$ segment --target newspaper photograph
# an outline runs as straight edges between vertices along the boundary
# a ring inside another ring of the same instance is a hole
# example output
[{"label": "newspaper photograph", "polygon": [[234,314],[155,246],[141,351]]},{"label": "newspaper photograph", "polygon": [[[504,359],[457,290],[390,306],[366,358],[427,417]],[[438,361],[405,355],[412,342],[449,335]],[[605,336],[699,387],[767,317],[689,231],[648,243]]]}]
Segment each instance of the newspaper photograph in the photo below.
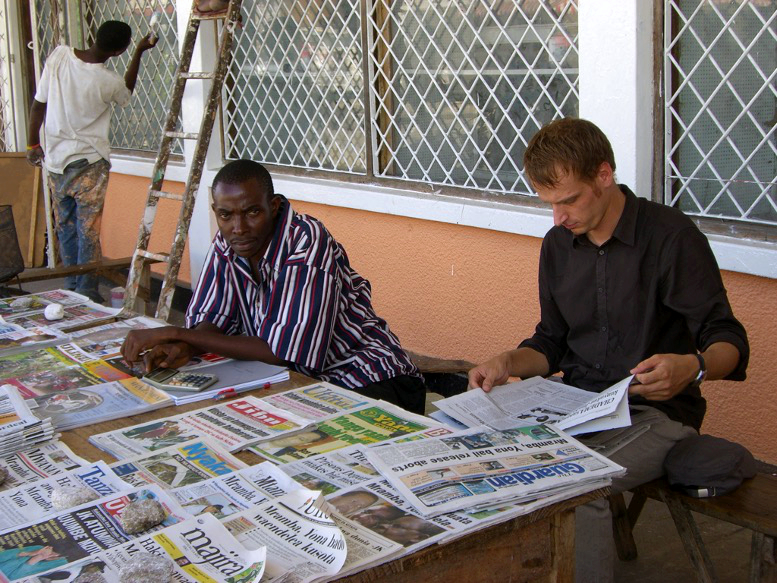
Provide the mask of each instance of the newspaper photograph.
[{"label": "newspaper photograph", "polygon": [[349,488],[372,480],[379,476],[377,472],[367,459],[361,445],[353,445],[330,452],[292,462],[279,466],[281,470],[301,485],[312,490],[321,490],[326,497],[344,488]]},{"label": "newspaper photograph", "polygon": [[267,548],[267,561],[264,582],[303,583],[325,577],[331,577],[338,573],[344,564],[347,552],[345,538],[331,517],[329,506],[321,493],[300,489],[237,514],[222,523],[247,549]]},{"label": "newspaper photograph", "polygon": [[276,407],[294,413],[303,418],[315,421],[327,418],[368,405],[376,405],[376,401],[349,390],[324,382],[320,382],[315,384],[264,397],[261,399]]},{"label": "newspaper photograph", "polygon": [[499,430],[504,430],[523,425],[540,424],[554,424],[571,435],[627,426],[631,424],[628,406],[628,388],[633,380],[633,375],[614,385],[601,393],[594,393],[573,387],[554,380],[536,377],[495,387],[488,393],[479,388],[436,401],[435,405],[446,414],[469,427],[484,426]]},{"label": "newspaper photograph", "polygon": [[355,444],[372,444],[416,433],[439,425],[430,419],[403,410],[393,405],[381,401],[376,405],[369,405],[349,413],[322,421],[304,430],[279,438],[260,442],[249,449],[256,454],[279,463],[287,463]]},{"label": "newspaper photograph", "polygon": [[36,405],[33,413],[40,418],[50,418],[55,428],[62,431],[115,419],[122,418],[161,408],[171,404],[172,400],[166,393],[134,378],[35,397],[33,401]]},{"label": "newspaper photograph", "polygon": [[12,489],[16,487],[70,471],[83,466],[87,466],[88,462],[72,452],[68,446],[58,441],[52,441],[35,447],[0,457],[0,464],[7,468],[9,472],[7,479],[0,486],[0,492]]},{"label": "newspaper photograph", "polygon": [[83,354],[85,360],[106,359],[119,356],[121,347],[129,330],[134,329],[147,329],[161,326],[165,323],[146,317],[140,316],[125,320],[121,320],[70,333],[72,349]]},{"label": "newspaper photograph", "polygon": [[83,581],[101,581],[112,582],[125,581],[121,577],[122,569],[141,552],[169,558],[174,566],[174,572],[171,581],[178,583],[256,583],[262,579],[267,552],[264,547],[254,550],[247,550],[213,517],[205,515],[187,520],[153,533],[144,533],[136,539],[97,553],[84,560],[27,579],[23,579],[24,583],[48,583],[52,581],[79,583]]},{"label": "newspaper photograph", "polygon": [[410,505],[388,486],[381,486],[382,478],[336,494],[327,498],[328,502],[345,518],[403,547],[403,554],[410,553],[435,543],[444,538],[448,533],[448,529],[435,523],[433,519],[423,518],[410,509]]},{"label": "newspaper photograph", "polygon": [[423,517],[439,514],[552,494],[560,489],[588,481],[620,475],[625,472],[623,468],[589,449],[559,429],[546,425],[534,425],[502,431],[477,428],[449,436],[366,449],[365,453],[375,467]]},{"label": "newspaper photograph", "polygon": [[0,582],[12,581],[61,567],[101,551],[124,543],[138,536],[127,534],[122,528],[120,518],[127,505],[136,500],[153,499],[161,503],[167,514],[167,518],[152,530],[158,530],[189,518],[172,499],[154,485],[148,488],[111,495],[37,521],[26,523],[0,533]]},{"label": "newspaper photograph", "polygon": [[50,327],[44,326],[38,326],[27,329],[16,325],[3,322],[0,318],[0,355],[6,355],[42,347],[48,346],[66,341],[69,337],[60,331]]},{"label": "newspaper photograph", "polygon": [[9,529],[17,525],[42,518],[54,512],[51,500],[51,494],[55,489],[72,486],[77,487],[87,487],[93,490],[102,497],[117,493],[132,487],[117,477],[104,462],[99,461],[77,469],[11,489],[0,492],[0,531]]},{"label": "newspaper photograph", "polygon": [[193,439],[183,443],[153,452],[146,452],[138,456],[123,460],[110,466],[113,472],[121,479],[135,487],[155,484],[165,489],[170,489],[193,485],[220,476],[226,475],[246,467],[245,463],[222,449],[219,445],[203,439]]},{"label": "newspaper photograph", "polygon": [[241,398],[148,423],[141,424],[89,437],[90,442],[119,459],[158,449],[186,441],[191,438],[205,436],[232,452],[241,450],[261,439],[277,436],[303,428],[309,422],[294,415],[275,408],[250,395]]},{"label": "newspaper photograph", "polygon": [[195,484],[178,488],[169,492],[186,511],[195,516],[205,513],[210,513],[220,520],[269,500],[283,496],[302,487],[279,469],[279,467],[269,462],[263,462],[244,469]]},{"label": "newspaper photograph", "polygon": [[329,577],[322,580],[330,580],[334,578],[340,578],[386,562],[404,554],[404,548],[400,545],[389,540],[372,531],[367,529],[334,511],[331,516],[345,538],[347,551],[345,562],[339,572],[333,577]]}]

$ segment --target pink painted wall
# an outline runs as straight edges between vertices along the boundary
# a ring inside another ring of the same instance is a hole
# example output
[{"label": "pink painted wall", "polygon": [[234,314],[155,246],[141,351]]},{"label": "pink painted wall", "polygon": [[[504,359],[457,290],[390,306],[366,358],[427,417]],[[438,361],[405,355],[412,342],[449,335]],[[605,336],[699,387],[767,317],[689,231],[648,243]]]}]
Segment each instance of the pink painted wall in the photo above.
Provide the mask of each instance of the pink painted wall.
[{"label": "pink painted wall", "polygon": [[[144,178],[111,173],[105,203],[101,233],[101,243],[104,257],[119,258],[132,256],[137,242],[139,228],[145,207],[149,184],[149,180]],[[179,202],[164,199],[160,199],[149,248],[151,252],[170,253],[180,208]],[[186,244],[179,274],[179,279],[188,282],[190,278],[188,243]],[[163,190],[180,194],[184,187],[184,183],[174,182],[164,182]],[[155,273],[164,274],[164,268],[160,265],[156,265],[151,268]]]},{"label": "pink painted wall", "polygon": [[[294,201],[294,208],[319,218],[347,250],[352,265],[371,282],[376,311],[386,319],[408,349],[435,357],[465,359],[477,362],[512,347],[532,332],[539,316],[536,281],[540,239],[480,229]],[[777,356],[771,330],[777,319],[777,281],[725,271],[723,275],[734,310],[749,332],[752,350],[748,381],[743,383],[713,382],[704,384],[704,393],[708,400],[708,411],[703,431],[742,442],[762,461],[777,463],[777,399],[777,384],[770,366]],[[145,200],[147,180],[112,175],[102,236],[106,257],[128,256],[134,247],[140,214]]]}]

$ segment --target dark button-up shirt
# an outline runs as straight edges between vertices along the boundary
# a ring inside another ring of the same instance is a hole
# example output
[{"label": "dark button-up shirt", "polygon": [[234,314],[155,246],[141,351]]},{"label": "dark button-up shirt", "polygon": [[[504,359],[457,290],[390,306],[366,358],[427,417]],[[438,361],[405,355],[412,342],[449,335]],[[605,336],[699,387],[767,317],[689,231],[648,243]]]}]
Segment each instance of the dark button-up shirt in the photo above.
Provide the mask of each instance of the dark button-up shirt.
[{"label": "dark button-up shirt", "polygon": [[258,265],[260,281],[254,280],[247,260],[236,255],[220,234],[216,235],[206,258],[200,278],[187,311],[186,324],[191,328],[204,321],[214,324],[227,334],[256,336],[266,341],[275,355],[300,372],[349,388],[358,388],[402,375],[421,376],[384,320],[377,316],[371,304],[371,290],[369,282],[352,269],[344,249],[317,219],[294,212],[287,200],[283,197],[272,240]]},{"label": "dark button-up shirt", "polygon": [[[622,215],[610,240],[597,248],[585,235],[576,236],[560,225],[551,229],[543,240],[539,272],[541,319],[533,336],[520,344],[546,355],[551,372],[562,371],[566,383],[597,393],[627,376],[631,368],[652,355],[664,353],[687,354],[705,350],[711,344],[721,341],[733,344],[740,352],[739,365],[726,379],[744,380],[749,356],[749,348],[745,329],[733,315],[716,261],[706,238],[689,218],[676,209],[636,197],[627,187],[620,185],[626,199]],[[689,387],[669,401],[648,401],[640,397],[632,397],[630,402],[652,405],[666,412],[668,417],[699,428],[707,406],[698,388]]]}]

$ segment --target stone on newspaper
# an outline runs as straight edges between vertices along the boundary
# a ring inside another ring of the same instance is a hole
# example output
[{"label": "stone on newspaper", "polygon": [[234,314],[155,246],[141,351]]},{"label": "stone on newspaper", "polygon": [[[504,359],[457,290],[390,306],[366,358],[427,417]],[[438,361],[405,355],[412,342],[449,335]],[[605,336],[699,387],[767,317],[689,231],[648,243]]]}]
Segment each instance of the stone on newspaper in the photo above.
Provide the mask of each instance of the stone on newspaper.
[{"label": "stone on newspaper", "polygon": [[120,572],[120,576],[119,583],[169,583],[172,578],[174,570],[173,562],[169,558],[148,553],[137,553],[123,566]]},{"label": "stone on newspaper", "polygon": [[156,500],[150,499],[144,499],[132,502],[126,506],[122,514],[121,519],[122,526],[127,534],[136,534],[147,530],[159,524],[164,521],[166,517],[166,513],[163,506]]},{"label": "stone on newspaper", "polygon": [[13,300],[9,304],[11,308],[16,309],[24,309],[29,308],[34,305],[35,299],[29,296],[24,296]]},{"label": "stone on newspaper", "polygon": [[6,466],[0,465],[0,485],[2,485],[7,479],[9,475],[9,471]]},{"label": "stone on newspaper", "polygon": [[87,572],[80,575],[73,579],[73,583],[108,583],[107,579],[101,573],[95,572]]},{"label": "stone on newspaper", "polygon": [[45,307],[44,316],[47,320],[51,321],[60,320],[64,317],[64,308],[61,304],[53,303]]},{"label": "stone on newspaper", "polygon": [[58,487],[54,489],[51,494],[51,501],[52,505],[56,511],[61,511],[90,502],[99,498],[99,494],[92,489],[84,486],[71,486]]}]

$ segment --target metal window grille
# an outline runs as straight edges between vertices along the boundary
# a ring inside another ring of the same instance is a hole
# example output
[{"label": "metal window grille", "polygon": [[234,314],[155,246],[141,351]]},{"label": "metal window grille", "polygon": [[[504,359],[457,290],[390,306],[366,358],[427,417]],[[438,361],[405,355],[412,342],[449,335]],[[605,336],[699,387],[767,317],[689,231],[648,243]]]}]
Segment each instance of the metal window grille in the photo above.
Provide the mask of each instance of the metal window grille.
[{"label": "metal window grille", "polygon": [[462,186],[504,193],[533,194],[522,172],[522,156],[530,137],[551,119],[578,114],[578,92],[577,6],[575,1],[534,1],[378,0],[370,11],[370,59],[374,83],[369,84],[376,107],[370,119],[376,142],[375,165],[381,175],[454,186]]},{"label": "metal window grille", "polygon": [[668,0],[665,4],[665,118],[666,140],[665,202],[693,215],[722,218],[771,225],[777,224],[777,42],[777,0]]},{"label": "metal window grille", "polygon": [[224,98],[225,122],[224,134],[225,156],[229,159],[247,157],[273,164],[364,174],[366,161],[360,10],[358,0],[319,0],[315,2],[271,0],[263,2],[247,2],[243,4],[243,30],[236,40],[232,65],[225,82]]},{"label": "metal window grille", "polygon": [[[246,4],[244,26],[225,93],[227,158],[250,157],[274,164],[357,173],[367,173],[367,155],[375,176],[528,195],[532,192],[522,173],[522,156],[529,139],[545,122],[578,113],[577,0],[406,0],[366,0],[366,22],[362,22],[358,0],[322,0],[316,3],[279,0]],[[366,82],[370,90],[365,111],[363,93]],[[365,145],[365,125],[370,133]]]},{"label": "metal window grille", "polygon": [[12,87],[11,57],[12,51],[10,45],[10,31],[5,4],[0,1],[0,151],[7,152],[12,152],[17,150],[14,109]]},{"label": "metal window grille", "polygon": [[[136,86],[130,104],[123,108],[115,106],[112,120],[110,141],[113,148],[157,152],[178,64],[178,33],[174,0],[82,0],[81,5],[84,24],[84,38],[87,45],[94,42],[97,29],[106,20],[122,20],[133,28],[133,42],[124,54],[107,62],[106,66],[115,70],[123,76],[131,59],[131,55],[138,38],[150,32],[149,24],[153,14],[158,13],[159,22],[157,26],[158,42],[155,48],[144,54]],[[179,154],[183,152],[180,140],[176,140],[172,151]]]}]

